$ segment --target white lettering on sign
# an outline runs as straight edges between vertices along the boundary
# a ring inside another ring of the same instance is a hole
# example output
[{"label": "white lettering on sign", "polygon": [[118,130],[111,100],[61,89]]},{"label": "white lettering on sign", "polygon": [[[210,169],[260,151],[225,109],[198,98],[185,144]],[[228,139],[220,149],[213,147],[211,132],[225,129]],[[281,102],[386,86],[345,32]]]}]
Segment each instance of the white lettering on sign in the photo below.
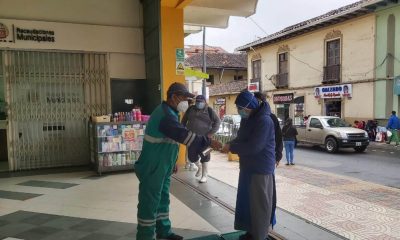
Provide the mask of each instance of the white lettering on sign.
[{"label": "white lettering on sign", "polygon": [[282,94],[274,95],[273,98],[273,102],[276,103],[290,103],[292,102],[294,97],[292,93],[288,94]]},{"label": "white lettering on sign", "polygon": [[352,85],[350,84],[346,84],[344,85],[329,86],[323,87],[318,87],[314,88],[314,94],[315,98],[338,98],[347,97],[351,98],[352,96]]}]

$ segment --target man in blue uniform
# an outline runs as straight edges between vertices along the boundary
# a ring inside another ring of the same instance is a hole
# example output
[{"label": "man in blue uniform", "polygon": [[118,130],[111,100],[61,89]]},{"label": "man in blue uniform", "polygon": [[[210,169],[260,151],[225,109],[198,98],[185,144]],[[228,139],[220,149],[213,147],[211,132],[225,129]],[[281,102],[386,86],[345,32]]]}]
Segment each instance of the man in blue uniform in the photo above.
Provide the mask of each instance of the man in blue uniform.
[{"label": "man in blue uniform", "polygon": [[215,148],[220,148],[221,144],[215,141],[211,140],[206,136],[199,136],[185,128],[179,121],[179,112],[184,113],[188,107],[188,98],[192,98],[195,96],[188,92],[187,88],[182,83],[174,83],[169,88],[167,92],[167,101],[159,105],[153,112],[146,127],[142,152],[140,157],[135,166],[136,174],[140,182],[139,187],[139,199],[137,219],[138,219],[137,235],[136,236],[138,240],[154,240],[155,231],[157,239],[180,240],[184,238],[171,232],[171,223],[169,217],[169,207],[170,201],[169,196],[170,178],[175,166],[178,155],[179,147],[179,143],[186,145],[188,150],[188,156],[190,161],[194,162],[198,161],[200,154],[210,145]]}]

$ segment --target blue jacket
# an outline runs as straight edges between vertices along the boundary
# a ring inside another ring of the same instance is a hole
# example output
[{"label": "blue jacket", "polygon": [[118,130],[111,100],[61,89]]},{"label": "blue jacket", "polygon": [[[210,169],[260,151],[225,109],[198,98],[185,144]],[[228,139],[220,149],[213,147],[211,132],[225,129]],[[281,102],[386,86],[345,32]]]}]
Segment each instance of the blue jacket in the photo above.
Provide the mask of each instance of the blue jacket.
[{"label": "blue jacket", "polygon": [[248,119],[242,119],[238,133],[237,138],[230,143],[230,151],[239,155],[240,161],[240,169],[255,174],[273,174],[275,169],[275,136],[274,123],[270,116],[271,110],[267,103],[262,103],[259,108],[252,113]]},{"label": "blue jacket", "polygon": [[399,131],[400,127],[400,119],[395,115],[391,115],[391,117],[390,117],[386,128],[389,129],[398,129]]}]

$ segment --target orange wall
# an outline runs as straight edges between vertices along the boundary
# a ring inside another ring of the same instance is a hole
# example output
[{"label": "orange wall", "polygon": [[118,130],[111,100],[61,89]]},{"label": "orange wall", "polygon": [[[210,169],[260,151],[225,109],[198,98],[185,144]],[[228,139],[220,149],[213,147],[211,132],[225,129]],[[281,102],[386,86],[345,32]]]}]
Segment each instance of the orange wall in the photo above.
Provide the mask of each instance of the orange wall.
[{"label": "orange wall", "polygon": [[[162,94],[163,99],[166,99],[167,95],[166,93],[169,87],[172,83],[177,82],[185,83],[185,79],[183,75],[176,75],[176,58],[175,54],[176,48],[184,48],[184,30],[183,11],[182,7],[177,9],[172,7],[162,6],[161,11],[161,27],[162,49],[162,90]],[[185,162],[185,147],[181,146],[179,153],[178,160],[178,165],[183,165]]]},{"label": "orange wall", "polygon": [[183,13],[183,9],[177,9],[163,6],[161,10],[161,18],[162,40],[162,81],[162,88],[163,98],[166,99],[166,93],[168,88],[172,83],[177,82],[185,83],[184,75],[176,75],[176,65],[175,52],[176,48],[184,48],[184,34]]}]

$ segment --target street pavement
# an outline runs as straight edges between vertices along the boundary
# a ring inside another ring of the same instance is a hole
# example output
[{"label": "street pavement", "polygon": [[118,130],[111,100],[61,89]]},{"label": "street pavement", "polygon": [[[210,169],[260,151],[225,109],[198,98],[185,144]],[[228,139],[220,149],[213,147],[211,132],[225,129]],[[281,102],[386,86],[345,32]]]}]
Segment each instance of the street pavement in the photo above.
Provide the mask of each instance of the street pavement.
[{"label": "street pavement", "polygon": [[[300,165],[346,176],[353,177],[363,180],[391,187],[400,188],[400,178],[399,174],[400,164],[400,147],[396,147],[392,145],[372,143],[365,153],[358,153],[351,149],[343,149],[335,154],[329,154],[324,151],[324,149],[307,145],[299,145],[299,147],[295,149],[295,162]],[[285,164],[285,158],[282,159],[282,164]]]},{"label": "street pavement", "polygon": [[[400,239],[400,188],[384,186],[393,184],[398,187],[400,182],[400,174],[394,175],[399,168],[400,156],[389,153],[373,152],[376,148],[371,148],[367,153],[357,154],[350,150],[345,150],[335,154],[329,154],[317,148],[309,147],[300,147],[295,150],[295,166],[284,166],[284,159],[276,171],[278,202],[278,207],[327,230],[348,239],[378,240],[383,239],[388,240]],[[226,155],[219,153],[214,153],[210,167],[210,175],[215,178],[232,186],[237,187],[239,169],[238,162],[229,162]],[[376,171],[375,175],[367,177]],[[386,177],[382,180],[378,180],[382,177]]]}]

